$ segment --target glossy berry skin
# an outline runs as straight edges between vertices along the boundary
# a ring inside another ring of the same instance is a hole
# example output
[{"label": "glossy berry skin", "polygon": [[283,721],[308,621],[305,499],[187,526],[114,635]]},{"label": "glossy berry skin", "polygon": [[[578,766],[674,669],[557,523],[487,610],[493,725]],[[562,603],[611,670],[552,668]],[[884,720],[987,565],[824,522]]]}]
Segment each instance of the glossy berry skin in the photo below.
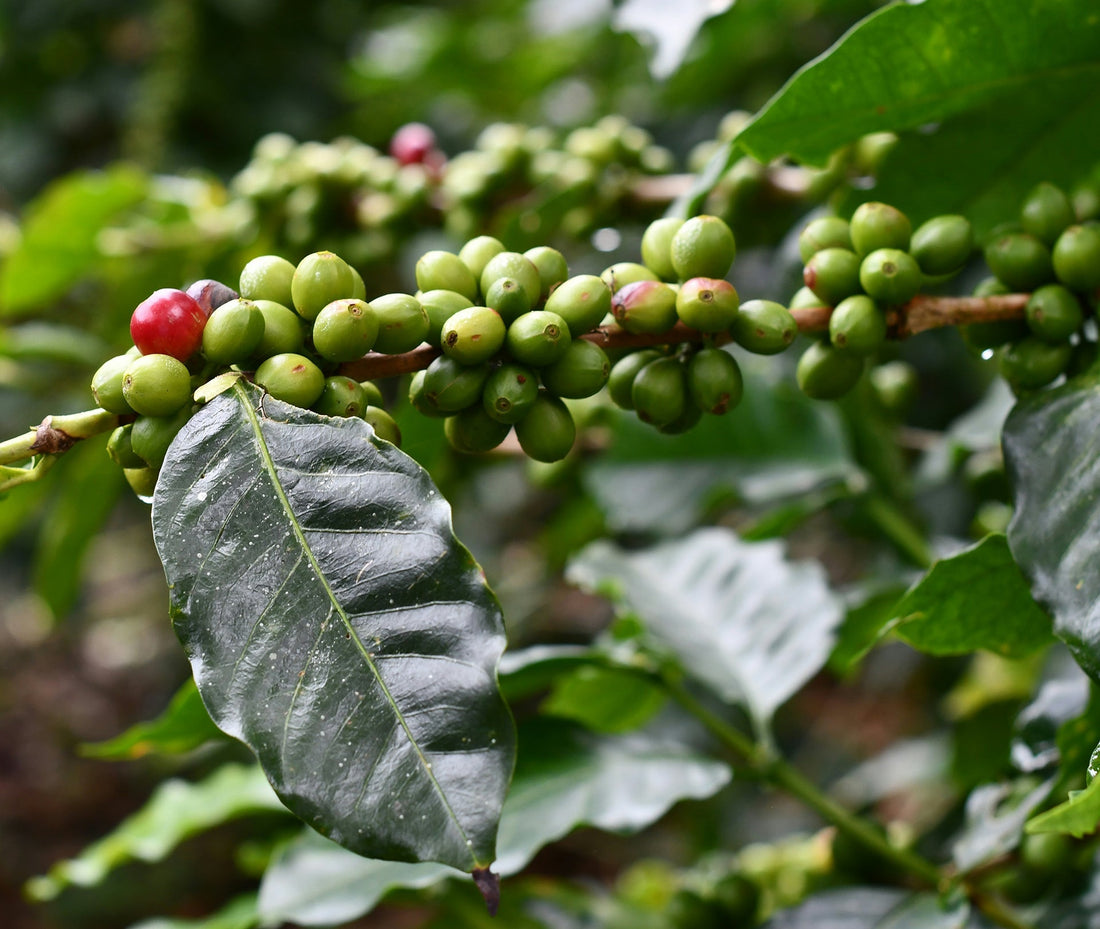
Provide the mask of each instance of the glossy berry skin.
[{"label": "glossy berry skin", "polygon": [[1064,230],[1076,221],[1076,217],[1072,204],[1068,196],[1056,185],[1043,181],[1030,191],[1021,208],[1020,220],[1024,230],[1049,246],[1052,246]]},{"label": "glossy berry skin", "polygon": [[720,415],[737,406],[743,394],[743,380],[740,368],[731,354],[719,348],[704,348],[694,354],[688,362],[688,389],[692,401],[698,409],[711,414]]},{"label": "glossy berry skin", "polygon": [[[787,349],[794,340],[798,332],[797,322],[789,310],[781,304],[773,301],[754,299],[741,304],[730,330],[736,342],[751,353],[767,355],[777,354]],[[816,306],[820,305],[820,299],[810,292]]]},{"label": "glossy berry skin", "polygon": [[399,354],[410,351],[423,342],[428,334],[430,324],[427,313],[416,298],[408,294],[393,293],[374,298],[370,303],[379,323],[378,335],[373,350],[387,354]]},{"label": "glossy berry skin", "polygon": [[1029,292],[1053,279],[1054,273],[1050,249],[1038,239],[1026,233],[1006,233],[993,240],[984,250],[985,260],[993,274],[1012,291]]},{"label": "glossy berry skin", "polygon": [[542,369],[542,380],[545,387],[553,393],[564,398],[578,399],[592,396],[598,392],[608,380],[611,364],[603,349],[591,341],[581,339],[572,341],[560,359]]},{"label": "glossy berry skin", "polygon": [[549,246],[535,246],[522,254],[534,264],[540,275],[541,291],[537,302],[545,302],[552,291],[568,278],[568,265],[564,256],[560,251]]},{"label": "glossy berry skin", "polygon": [[836,247],[852,250],[852,243],[848,221],[840,217],[826,216],[813,219],[800,233],[798,241],[800,256],[803,264],[807,263],[813,255],[825,248]]},{"label": "glossy berry skin", "polygon": [[190,416],[190,409],[184,408],[170,416],[139,416],[132,425],[131,436],[131,450],[152,468],[158,468],[163,464],[171,442],[187,422]]},{"label": "glossy berry skin", "polygon": [[917,262],[908,252],[891,248],[882,248],[873,251],[864,257],[860,265],[859,278],[860,284],[867,295],[884,305],[891,306],[907,303],[919,292],[922,280],[921,271]]},{"label": "glossy berry skin", "polygon": [[623,261],[613,264],[601,272],[600,277],[607,286],[614,292],[629,284],[639,281],[656,281],[660,280],[659,276],[644,264]]},{"label": "glossy berry skin", "polygon": [[1026,308],[1026,316],[1027,324],[1032,333],[1044,341],[1054,343],[1067,341],[1082,324],[1084,316],[1080,301],[1074,293],[1062,284],[1048,284],[1035,290],[1029,298]]},{"label": "glossy berry skin", "polygon": [[400,448],[402,438],[400,428],[392,416],[384,409],[375,405],[368,405],[360,417],[371,426],[378,437]]},{"label": "glossy berry skin", "polygon": [[429,406],[445,414],[459,411],[480,402],[484,385],[490,372],[488,364],[468,366],[444,355],[433,360],[424,373],[422,396]]},{"label": "glossy berry skin", "polygon": [[185,292],[197,302],[208,318],[214,310],[239,296],[237,292],[221,282],[211,279],[202,279],[191,284]]},{"label": "glossy berry skin", "polygon": [[485,305],[497,312],[507,325],[525,313],[530,312],[533,308],[530,298],[526,290],[516,279],[509,277],[502,277],[495,280],[484,295]]},{"label": "glossy berry skin", "polygon": [[834,306],[846,297],[860,292],[860,258],[853,250],[831,247],[815,253],[804,267],[803,276],[805,285],[827,306]]},{"label": "glossy berry skin", "polygon": [[339,256],[329,251],[321,251],[305,256],[296,266],[291,282],[291,291],[294,309],[305,319],[311,321],[315,319],[323,307],[335,300],[354,296],[354,275],[350,266]]},{"label": "glossy berry skin", "polygon": [[511,430],[511,426],[492,418],[481,405],[474,405],[448,417],[444,423],[444,434],[452,448],[463,454],[479,454],[487,452],[500,445]]},{"label": "glossy berry skin", "polygon": [[189,360],[200,347],[207,316],[195,299],[182,290],[165,288],[156,291],[137,306],[132,314],[130,324],[130,334],[134,343],[143,355],[158,354],[169,355],[183,362]]},{"label": "glossy berry skin", "polygon": [[969,220],[960,215],[951,214],[932,217],[913,232],[909,249],[924,274],[936,276],[953,273],[961,268],[970,256],[974,248],[973,232]]},{"label": "glossy berry skin", "polygon": [[149,354],[133,359],[125,373],[122,384],[122,391],[127,403],[136,413],[157,417],[172,415],[189,403],[192,395],[190,374],[186,366],[176,358],[163,354]]},{"label": "glossy berry skin", "polygon": [[291,352],[298,352],[304,345],[306,323],[292,310],[280,303],[262,298],[251,301],[260,312],[264,322],[263,332],[255,350],[255,357],[262,360],[277,354]]},{"label": "glossy berry skin", "polygon": [[910,221],[906,215],[891,205],[879,202],[866,202],[857,207],[850,221],[849,228],[853,248],[860,257],[865,256],[876,249],[889,248],[904,250],[909,248],[912,230]]},{"label": "glossy berry skin", "polygon": [[862,374],[864,365],[862,357],[822,342],[814,342],[801,356],[796,369],[796,380],[804,393],[814,399],[838,399],[852,389]]},{"label": "glossy berry skin", "polygon": [[662,357],[643,367],[634,379],[631,392],[634,410],[641,420],[658,427],[670,424],[682,415],[688,399],[685,367],[678,358]]},{"label": "glossy berry skin", "polygon": [[563,459],[571,450],[576,438],[576,426],[571,413],[562,400],[545,391],[541,391],[525,417],[515,424],[516,435],[521,447],[527,456],[537,461],[549,463]]},{"label": "glossy berry skin", "polygon": [[659,279],[666,281],[675,281],[677,276],[671,257],[671,243],[674,236],[684,224],[684,220],[677,217],[664,217],[651,222],[643,234],[641,245],[642,262],[655,273]]},{"label": "glossy berry skin", "polygon": [[499,422],[512,425],[524,417],[538,396],[538,378],[534,371],[521,365],[505,364],[490,374],[484,385],[482,393],[482,405],[488,415]]},{"label": "glossy berry skin", "polygon": [[677,315],[685,325],[705,333],[717,333],[729,330],[737,317],[740,304],[739,296],[733,285],[723,279],[696,277],[684,282],[677,293],[676,302]]},{"label": "glossy berry skin", "polygon": [[500,314],[491,308],[474,306],[459,311],[451,316],[444,325],[441,332],[441,346],[445,354],[464,364],[475,365],[487,361],[500,350],[504,343],[506,332],[506,325]]},{"label": "glossy berry skin", "polygon": [[1054,246],[1052,257],[1054,273],[1060,281],[1072,290],[1080,292],[1088,292],[1100,287],[1100,226],[1093,223],[1069,226],[1060,236]]},{"label": "glossy berry skin", "polygon": [[547,310],[535,310],[518,317],[508,328],[506,338],[507,349],[513,358],[519,363],[535,367],[542,367],[552,363],[563,355],[571,341],[569,328],[564,319],[557,314]]},{"label": "glossy berry skin", "polygon": [[688,219],[673,236],[670,242],[670,254],[671,262],[679,279],[685,280],[695,277],[724,278],[730,270],[736,251],[734,236],[728,225],[719,216],[701,215]]},{"label": "glossy berry skin", "polygon": [[545,309],[556,313],[564,319],[572,336],[578,336],[598,327],[611,311],[612,291],[604,280],[594,275],[576,275],[563,282],[551,293],[546,302]]},{"label": "glossy berry skin", "polygon": [[270,300],[288,307],[293,306],[292,282],[296,266],[283,257],[274,255],[264,255],[253,259],[246,263],[240,274],[239,287],[241,296],[251,300]]},{"label": "glossy berry skin", "polygon": [[209,318],[203,333],[202,345],[203,355],[209,362],[222,365],[244,362],[254,354],[263,336],[265,327],[263,314],[252,301],[238,298],[223,304]]},{"label": "glossy berry skin", "polygon": [[298,407],[308,409],[319,399],[324,389],[325,377],[317,365],[303,355],[295,353],[283,353],[270,357],[260,364],[255,373],[255,382],[275,398]]},{"label": "glossy berry skin", "polygon": [[1000,372],[1015,392],[1041,388],[1051,383],[1065,371],[1072,357],[1072,346],[1065,342],[1053,344],[1044,341],[1035,336],[1030,336],[1011,344],[1004,350],[999,359]]},{"label": "glossy berry skin", "polygon": [[661,353],[653,348],[628,353],[614,363],[609,374],[608,385],[608,393],[615,405],[624,410],[633,410],[632,387],[637,374],[649,363],[661,357]]},{"label": "glossy berry skin", "polygon": [[361,417],[368,404],[366,390],[357,382],[345,376],[335,375],[325,379],[321,395],[313,405],[313,410],[324,415],[340,417]]},{"label": "glossy berry skin", "polygon": [[463,295],[454,291],[444,290],[432,290],[418,294],[417,299],[428,316],[429,326],[425,339],[431,345],[439,347],[440,343],[442,327],[451,316],[460,310],[473,306],[472,302]]},{"label": "glossy berry skin", "polygon": [[666,283],[655,281],[639,281],[621,288],[612,296],[612,312],[618,325],[626,331],[634,333],[661,333],[671,329],[678,319],[676,309],[677,292]]},{"label": "glossy berry skin", "polygon": [[123,391],[123,382],[126,371],[135,358],[129,355],[119,355],[105,361],[94,374],[91,383],[91,388],[96,404],[109,412],[117,414],[130,414],[134,411],[125,398]]},{"label": "glossy berry skin", "polygon": [[872,298],[866,295],[855,295],[842,301],[835,308],[829,319],[829,332],[830,340],[834,346],[862,355],[870,354],[878,349],[886,339],[887,329],[885,315]]},{"label": "glossy berry skin", "polygon": [[471,301],[478,299],[478,282],[473,273],[458,255],[444,250],[432,250],[423,254],[416,263],[415,274],[418,288],[422,291],[447,290],[459,293]]},{"label": "glossy berry skin", "polygon": [[494,237],[486,235],[482,235],[469,240],[462,246],[458,254],[460,258],[467,266],[479,281],[485,267],[492,258],[506,250],[504,244]]},{"label": "glossy berry skin", "polygon": [[314,320],[312,330],[313,344],[316,351],[322,358],[335,363],[348,362],[362,357],[375,345],[379,330],[379,324],[372,305],[362,300],[349,298],[334,301],[323,308]]},{"label": "glossy berry skin", "polygon": [[147,466],[147,462],[133,451],[131,438],[132,424],[116,427],[108,439],[107,449],[109,455],[121,468],[141,468]]},{"label": "glossy berry skin", "polygon": [[486,294],[496,279],[507,277],[514,279],[526,293],[529,302],[533,307],[541,295],[542,284],[538,269],[530,260],[520,253],[506,251],[494,255],[485,266],[480,277],[481,294]]}]

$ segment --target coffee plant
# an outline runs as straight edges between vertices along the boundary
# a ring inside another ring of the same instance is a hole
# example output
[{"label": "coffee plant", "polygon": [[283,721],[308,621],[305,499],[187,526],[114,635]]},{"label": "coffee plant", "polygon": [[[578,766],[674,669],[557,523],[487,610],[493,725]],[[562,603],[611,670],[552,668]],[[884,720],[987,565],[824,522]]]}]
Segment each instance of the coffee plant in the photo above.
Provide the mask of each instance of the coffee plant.
[{"label": "coffee plant", "polygon": [[[1091,1],[927,0],[876,8],[752,113],[733,109],[685,159],[629,117],[607,114],[564,131],[508,120],[491,122],[456,154],[430,125],[410,117],[381,148],[348,136],[323,144],[268,132],[226,186],[211,177],[150,175],[127,163],[67,177],[42,194],[0,242],[1,377],[26,408],[60,404],[38,424],[0,443],[0,536],[6,540],[50,497],[62,501],[39,534],[73,538],[44,560],[41,598],[62,616],[78,596],[73,565],[120,505],[151,504],[152,536],[190,676],[160,715],[83,750],[106,763],[149,758],[174,775],[107,835],[24,882],[39,911],[64,914],[115,883],[183,859],[190,843],[228,834],[240,895],[160,901],[166,916],[121,920],[144,929],[364,925],[572,927],[835,929],[1075,929],[1100,925],[1100,576],[1097,572],[1100,248],[1100,17]],[[713,19],[685,14],[702,39],[755,14],[747,2]]]}]

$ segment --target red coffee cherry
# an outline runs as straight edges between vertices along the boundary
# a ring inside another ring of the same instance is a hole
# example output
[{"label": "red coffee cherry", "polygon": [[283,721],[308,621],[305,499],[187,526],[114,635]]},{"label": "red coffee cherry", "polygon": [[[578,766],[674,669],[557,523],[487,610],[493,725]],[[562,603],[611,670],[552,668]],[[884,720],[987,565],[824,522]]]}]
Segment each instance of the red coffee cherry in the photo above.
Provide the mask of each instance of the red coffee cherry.
[{"label": "red coffee cherry", "polygon": [[143,355],[154,354],[169,355],[181,361],[187,361],[200,347],[207,316],[198,302],[182,290],[165,288],[156,291],[137,306],[132,315],[130,325],[130,334],[135,345]]}]

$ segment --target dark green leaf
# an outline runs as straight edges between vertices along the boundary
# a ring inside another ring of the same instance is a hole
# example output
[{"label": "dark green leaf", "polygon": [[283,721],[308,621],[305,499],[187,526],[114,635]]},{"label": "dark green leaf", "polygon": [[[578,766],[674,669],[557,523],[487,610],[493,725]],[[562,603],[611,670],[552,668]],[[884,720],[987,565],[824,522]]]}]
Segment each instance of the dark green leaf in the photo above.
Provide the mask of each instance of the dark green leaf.
[{"label": "dark green leaf", "polygon": [[1057,124],[1059,112],[1095,92],[1100,83],[1100,23],[1091,0],[1071,0],[1045,8],[1042,17],[1033,16],[1034,6],[1025,0],[929,0],[921,4],[893,3],[866,18],[842,38],[830,51],[798,72],[737,139],[746,150],[764,162],[784,154],[821,166],[835,149],[872,131],[916,129],[999,99],[1018,101],[1024,111],[1041,104],[1047,117]]},{"label": "dark green leaf", "polygon": [[256,894],[250,894],[235,899],[217,912],[208,916],[192,919],[155,918],[132,925],[129,929],[251,929],[259,923],[259,916]]},{"label": "dark green leaf", "polygon": [[[1070,791],[1068,799],[1059,805],[1027,821],[1026,830],[1029,834],[1047,832],[1053,832],[1072,835],[1079,838],[1094,832],[1100,823],[1100,777],[1093,776],[1086,788],[1082,790]],[[1090,772],[1095,773],[1097,759],[1100,754],[1100,746],[1093,756],[1093,761],[1090,765]]]},{"label": "dark green leaf", "polygon": [[1007,537],[1014,557],[1031,581],[1033,596],[1054,615],[1054,633],[1066,642],[1079,664],[1094,680],[1100,682],[1100,572],[1096,572],[1096,553],[1100,544],[1100,474],[1095,441],[1096,424],[1100,418],[1100,373],[1092,372],[1054,389],[1036,393],[1020,401],[1006,421],[1003,441],[1006,466],[1013,488],[1015,510]]},{"label": "dark green leaf", "polygon": [[136,759],[150,755],[176,755],[186,753],[210,741],[224,739],[224,734],[213,724],[201,700],[193,679],[189,679],[173,697],[168,707],[156,719],[133,726],[113,739],[82,746],[82,754],[106,760]]},{"label": "dark green leaf", "polygon": [[959,869],[965,873],[1016,848],[1021,840],[1024,824],[1030,815],[1049,795],[1053,782],[1046,781],[1036,786],[1034,781],[1022,781],[1012,784],[994,784],[984,785],[972,791],[967,800],[965,824],[953,847],[953,858]]},{"label": "dark green leaf", "polygon": [[959,554],[937,561],[926,575],[912,588],[895,608],[896,623],[894,630],[899,637],[917,649],[933,655],[965,654],[980,648],[1011,658],[1023,657],[1052,642],[1049,618],[1031,598],[1028,584],[1012,557],[1003,534],[991,534]]},{"label": "dark green leaf", "polygon": [[883,630],[895,614],[894,609],[905,592],[904,587],[890,585],[882,589],[868,591],[850,604],[839,632],[837,643],[829,660],[830,667],[835,673],[843,675],[852,671],[882,636]]},{"label": "dark green leaf", "polygon": [[907,897],[903,891],[881,888],[845,888],[824,891],[811,897],[798,906],[778,913],[764,924],[764,929],[872,929]]},{"label": "dark green leaf", "polygon": [[606,661],[603,653],[592,647],[579,645],[537,645],[515,651],[506,651],[501,659],[499,670],[502,691],[508,700],[513,701],[546,689],[559,677],[581,667]]},{"label": "dark green leaf", "polygon": [[780,542],[745,543],[728,529],[702,529],[682,539],[631,552],[600,542],[583,550],[569,568],[570,580],[590,590],[603,592],[640,618],[651,644],[677,658],[686,671],[725,700],[743,705],[758,724],[766,726],[775,710],[821,669],[829,656],[843,609],[828,588],[823,570],[817,563],[787,561]]},{"label": "dark green leaf", "polygon": [[153,531],[169,581],[173,620],[192,662],[196,683],[216,724],[254,749],[279,795],[305,822],[358,853],[399,860],[438,860],[466,871],[492,862],[497,820],[513,762],[513,724],[496,687],[495,668],[505,641],[499,608],[471,554],[452,536],[449,507],[421,468],[357,419],[329,419],[274,401],[249,385],[238,384],[202,409],[176,438],[159,479],[153,505]]},{"label": "dark green leaf", "polygon": [[652,718],[666,702],[666,692],[649,677],[640,673],[618,668],[605,668],[589,665],[578,668],[557,680],[549,696],[540,705],[541,712],[548,715],[571,719],[597,732],[623,732],[638,728]]},{"label": "dark green leaf", "polygon": [[28,893],[36,900],[54,899],[66,886],[91,886],[100,882],[112,869],[130,861],[156,862],[162,860],[183,840],[232,819],[260,812],[286,812],[257,766],[226,764],[198,783],[173,780],[163,782],[142,809],[122,822],[113,832],[82,851],[77,857],[54,865],[46,875],[34,879],[27,884]]}]

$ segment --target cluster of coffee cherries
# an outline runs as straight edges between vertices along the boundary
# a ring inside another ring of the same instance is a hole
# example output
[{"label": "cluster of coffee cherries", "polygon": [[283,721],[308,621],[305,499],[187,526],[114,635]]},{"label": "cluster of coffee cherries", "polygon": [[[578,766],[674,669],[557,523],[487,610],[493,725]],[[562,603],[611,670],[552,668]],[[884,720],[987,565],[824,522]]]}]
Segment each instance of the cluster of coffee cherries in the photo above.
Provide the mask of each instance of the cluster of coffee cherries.
[{"label": "cluster of coffee cherries", "polygon": [[279,256],[263,256],[252,260],[242,269],[239,292],[213,279],[198,281],[185,290],[166,288],[155,291],[135,308],[129,324],[133,348],[104,362],[92,377],[91,390],[98,406],[127,419],[110,436],[107,449],[139,496],[151,494],[170,443],[194,412],[196,389],[222,372],[246,372],[273,397],[331,416],[362,416],[382,437],[396,444],[401,440],[395,421],[381,406],[382,392],[371,382],[358,382],[337,372],[340,363],[357,358],[372,348],[403,352],[419,344],[420,338],[402,339],[401,330],[411,302],[420,315],[424,313],[414,298],[394,294],[367,304],[362,278],[347,262],[329,251],[307,255],[296,265]]},{"label": "cluster of coffee cherries", "polygon": [[911,301],[928,283],[945,280],[960,271],[974,251],[974,238],[970,222],[962,215],[943,215],[932,218],[913,231],[909,218],[895,207],[878,201],[861,204],[849,220],[830,215],[810,221],[799,236],[799,247],[804,266],[804,286],[792,297],[791,308],[825,306],[832,308],[824,338],[813,342],[800,358],[795,375],[803,392],[816,399],[837,399],[851,390],[862,376],[866,360],[876,353],[888,336],[888,312]]},{"label": "cluster of coffee cherries", "polygon": [[1024,199],[1017,222],[998,230],[984,248],[985,261],[994,275],[979,283],[974,295],[987,296],[1029,292],[1024,319],[971,325],[963,332],[970,344],[979,350],[995,351],[1000,371],[1016,392],[1043,388],[1068,370],[1076,358],[1085,365],[1095,356],[1095,341],[1087,338],[1086,321],[1093,316],[1100,286],[1100,225],[1093,218],[1100,214],[1100,198],[1072,199],[1058,186],[1042,181]]}]

